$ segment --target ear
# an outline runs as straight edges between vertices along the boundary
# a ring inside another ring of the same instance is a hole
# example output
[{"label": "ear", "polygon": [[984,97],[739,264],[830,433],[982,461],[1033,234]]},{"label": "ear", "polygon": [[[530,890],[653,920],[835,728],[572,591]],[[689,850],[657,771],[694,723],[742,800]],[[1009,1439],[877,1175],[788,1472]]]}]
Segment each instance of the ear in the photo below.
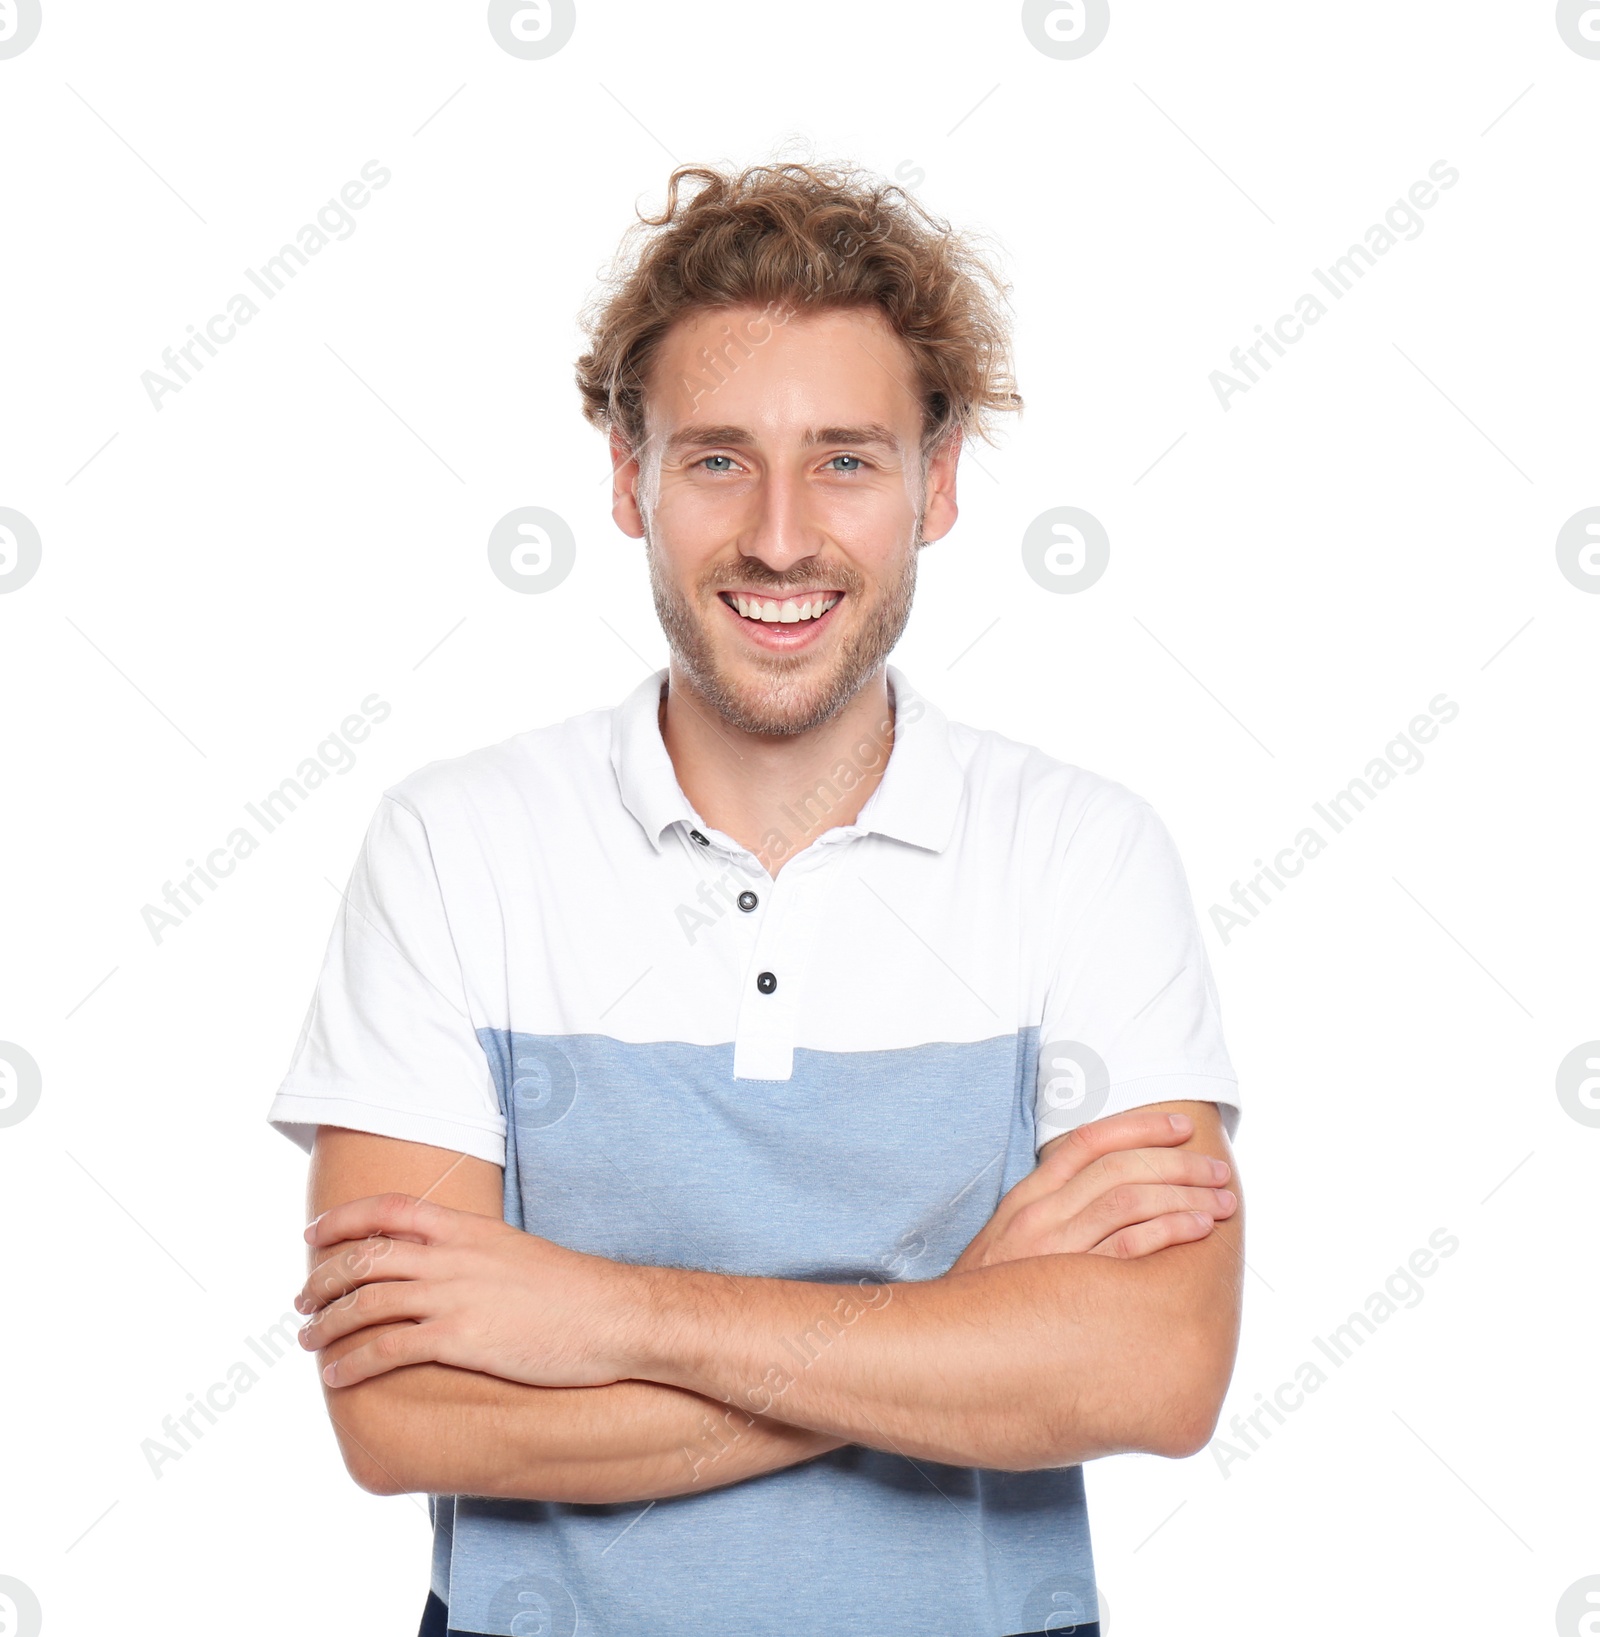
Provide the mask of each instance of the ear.
[{"label": "ear", "polygon": [[645,530],[637,499],[637,490],[640,477],[639,461],[620,434],[614,430],[610,433],[610,454],[613,468],[612,481],[612,513],[617,526],[627,535],[636,539],[643,538]]},{"label": "ear", "polygon": [[954,526],[958,516],[956,493],[957,471],[963,436],[959,425],[946,435],[930,457],[926,482],[922,536],[924,544],[939,540]]}]

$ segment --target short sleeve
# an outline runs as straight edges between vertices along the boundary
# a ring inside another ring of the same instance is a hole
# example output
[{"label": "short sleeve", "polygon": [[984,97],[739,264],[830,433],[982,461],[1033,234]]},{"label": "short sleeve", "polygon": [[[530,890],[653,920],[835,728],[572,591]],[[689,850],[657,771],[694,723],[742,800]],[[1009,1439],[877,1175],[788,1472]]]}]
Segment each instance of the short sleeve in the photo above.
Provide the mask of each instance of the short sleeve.
[{"label": "short sleeve", "polygon": [[1070,838],[1063,856],[1040,1033],[1035,1102],[1038,1144],[1090,1120],[1156,1102],[1190,1100],[1216,1103],[1229,1137],[1236,1132],[1240,1112],[1237,1080],[1224,1042],[1218,997],[1182,862],[1163,822],[1147,802],[1119,786],[1118,795],[1089,807]]},{"label": "short sleeve", "polygon": [[503,1166],[505,1124],[486,1055],[470,1018],[461,969],[422,819],[406,805],[386,793],[372,818],[329,940],[315,991],[288,1070],[268,1111],[268,1121],[309,1153],[316,1124],[337,1125],[463,1152]]}]

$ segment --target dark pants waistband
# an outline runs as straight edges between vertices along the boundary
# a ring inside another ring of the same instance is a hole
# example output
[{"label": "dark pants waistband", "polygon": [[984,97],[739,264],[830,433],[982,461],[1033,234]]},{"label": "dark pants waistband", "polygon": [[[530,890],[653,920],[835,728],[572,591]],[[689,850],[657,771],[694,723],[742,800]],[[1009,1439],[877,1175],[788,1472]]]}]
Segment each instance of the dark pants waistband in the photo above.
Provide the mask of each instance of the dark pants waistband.
[{"label": "dark pants waistband", "polygon": [[[449,1626],[447,1605],[430,1590],[417,1637],[481,1637],[481,1634],[468,1633]],[[1100,1637],[1100,1627],[1097,1621],[1070,1625],[1057,1625],[1041,1631],[1011,1634],[1007,1637]]]}]

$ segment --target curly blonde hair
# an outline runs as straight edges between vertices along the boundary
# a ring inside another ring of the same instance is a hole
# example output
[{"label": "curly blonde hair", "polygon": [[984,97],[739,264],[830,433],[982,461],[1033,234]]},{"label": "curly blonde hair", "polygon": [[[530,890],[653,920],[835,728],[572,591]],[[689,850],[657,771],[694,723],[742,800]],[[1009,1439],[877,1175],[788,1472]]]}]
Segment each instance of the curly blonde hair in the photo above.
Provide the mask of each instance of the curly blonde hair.
[{"label": "curly blonde hair", "polygon": [[579,317],[590,346],[576,364],[584,416],[594,427],[616,432],[635,454],[644,451],[645,384],[662,337],[687,312],[751,304],[803,311],[875,306],[910,350],[922,389],[923,458],[956,428],[992,443],[991,417],[1023,408],[1011,372],[1007,290],[971,234],[958,234],[899,188],[853,168],[785,162],[730,171],[682,164],[671,173],[664,210],[630,225],[608,276]]}]

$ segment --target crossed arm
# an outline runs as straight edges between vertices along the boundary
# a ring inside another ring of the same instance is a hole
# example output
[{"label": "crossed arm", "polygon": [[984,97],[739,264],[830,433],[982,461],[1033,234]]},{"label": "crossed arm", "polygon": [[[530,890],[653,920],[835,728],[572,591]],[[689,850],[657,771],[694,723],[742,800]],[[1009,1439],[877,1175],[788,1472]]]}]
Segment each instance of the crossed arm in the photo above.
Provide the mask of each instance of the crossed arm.
[{"label": "crossed arm", "polygon": [[[301,1339],[324,1363],[325,1393],[347,1466],[362,1488],[593,1502],[648,1499],[743,1480],[854,1442],[930,1460],[1007,1469],[1065,1465],[1120,1451],[1189,1455],[1211,1434],[1233,1364],[1241,1287],[1241,1215],[1210,1161],[1232,1161],[1214,1105],[1174,1102],[1115,1116],[1054,1140],[951,1271],[938,1280],[832,1285],[620,1264],[568,1250],[502,1223],[500,1169],[436,1149],[333,1128],[319,1131],[312,1177],[311,1273],[298,1305],[312,1316]],[[1191,1131],[1173,1131],[1166,1115],[1188,1116]]]}]

